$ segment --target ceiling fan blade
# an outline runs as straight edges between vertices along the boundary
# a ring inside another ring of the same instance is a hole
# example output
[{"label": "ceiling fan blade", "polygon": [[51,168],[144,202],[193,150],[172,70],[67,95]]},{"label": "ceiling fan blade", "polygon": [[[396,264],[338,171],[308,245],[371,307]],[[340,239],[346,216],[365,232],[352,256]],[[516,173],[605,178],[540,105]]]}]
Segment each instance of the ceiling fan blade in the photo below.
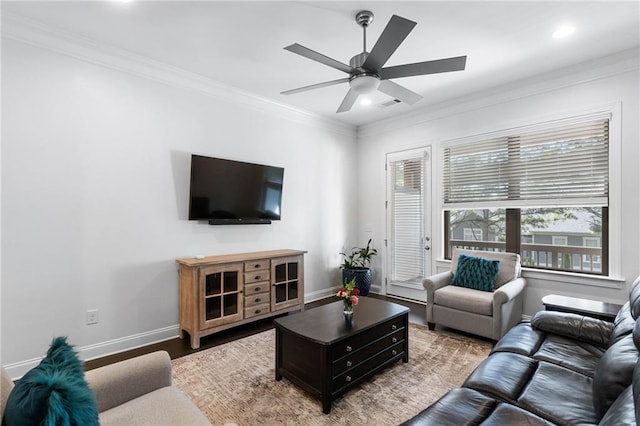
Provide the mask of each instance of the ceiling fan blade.
[{"label": "ceiling fan blade", "polygon": [[396,15],[393,15],[363,64],[362,67],[372,72],[377,73],[401,44],[417,23]]},{"label": "ceiling fan blade", "polygon": [[378,90],[392,97],[410,105],[417,103],[418,101],[422,99],[422,96],[408,89],[389,80],[382,80],[379,85]]},{"label": "ceiling fan blade", "polygon": [[455,57],[437,60],[402,65],[383,68],[379,72],[380,78],[384,80],[388,79],[414,76],[439,73],[464,70],[466,65],[466,56],[462,56],[458,57]]},{"label": "ceiling fan blade", "polygon": [[352,107],[357,99],[359,95],[357,92],[352,89],[350,89],[343,100],[339,107],[337,111],[336,110],[337,113],[349,111]]},{"label": "ceiling fan blade", "polygon": [[326,87],[342,83],[349,83],[349,77],[344,78],[320,83],[302,87],[281,92],[280,94],[289,95],[302,92],[319,88]]},{"label": "ceiling fan blade", "polygon": [[284,48],[284,49],[297,54],[331,67],[342,71],[348,73],[352,72],[352,68],[348,65],[326,56],[296,43],[291,45]]}]

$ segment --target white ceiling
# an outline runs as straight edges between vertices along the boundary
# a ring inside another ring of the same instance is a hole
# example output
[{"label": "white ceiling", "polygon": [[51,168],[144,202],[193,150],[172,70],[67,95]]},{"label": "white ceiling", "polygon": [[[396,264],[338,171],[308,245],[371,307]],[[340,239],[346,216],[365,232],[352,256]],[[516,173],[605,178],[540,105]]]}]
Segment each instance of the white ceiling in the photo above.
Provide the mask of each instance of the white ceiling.
[{"label": "white ceiling", "polygon": [[[118,48],[184,69],[274,101],[355,125],[366,124],[483,90],[630,49],[640,49],[640,3],[636,1],[566,1],[495,1],[411,1],[294,2],[272,1],[245,2],[199,1],[134,1],[130,2],[106,1],[62,2],[2,1],[2,10]],[[347,83],[287,96],[280,91],[345,77],[344,73],[287,51],[282,48],[296,42],[345,63],[362,51],[362,30],[354,21],[355,14],[364,8],[373,11],[376,18],[367,33],[369,51],[392,15],[396,14],[419,23],[385,65],[396,65],[463,55],[468,57],[466,71],[396,79],[396,82],[424,96],[415,106],[400,104],[382,109],[378,105],[392,99],[380,93],[374,95],[370,107],[356,103],[351,111],[338,114],[334,113],[348,89]],[[551,37],[553,30],[563,22],[571,22],[577,29],[570,38],[558,40]]]}]

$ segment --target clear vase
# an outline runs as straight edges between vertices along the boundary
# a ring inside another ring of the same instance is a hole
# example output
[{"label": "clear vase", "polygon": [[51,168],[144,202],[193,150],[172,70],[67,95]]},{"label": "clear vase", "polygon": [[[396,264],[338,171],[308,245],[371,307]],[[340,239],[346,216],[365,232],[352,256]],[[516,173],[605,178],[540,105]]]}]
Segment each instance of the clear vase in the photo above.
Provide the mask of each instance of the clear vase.
[{"label": "clear vase", "polygon": [[344,309],[343,311],[345,316],[349,316],[353,315],[353,304],[351,301],[351,300],[344,299]]}]

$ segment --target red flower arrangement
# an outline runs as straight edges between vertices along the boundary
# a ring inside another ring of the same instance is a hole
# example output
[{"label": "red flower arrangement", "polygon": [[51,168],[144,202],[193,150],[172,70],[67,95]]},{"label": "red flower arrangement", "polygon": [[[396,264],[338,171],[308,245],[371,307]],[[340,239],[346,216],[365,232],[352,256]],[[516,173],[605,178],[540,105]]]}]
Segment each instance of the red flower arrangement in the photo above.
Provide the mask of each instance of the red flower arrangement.
[{"label": "red flower arrangement", "polygon": [[344,303],[344,314],[353,314],[353,306],[358,304],[358,295],[361,291],[356,287],[355,278],[349,282],[344,285],[344,287],[340,288],[337,294],[337,296],[342,298]]}]

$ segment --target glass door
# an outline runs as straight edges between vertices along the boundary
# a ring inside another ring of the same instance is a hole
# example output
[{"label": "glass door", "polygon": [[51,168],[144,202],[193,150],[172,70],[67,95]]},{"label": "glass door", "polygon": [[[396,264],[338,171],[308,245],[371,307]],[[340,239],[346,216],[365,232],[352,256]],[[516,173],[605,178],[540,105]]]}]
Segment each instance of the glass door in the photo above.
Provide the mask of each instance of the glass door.
[{"label": "glass door", "polygon": [[243,263],[229,265],[205,267],[200,272],[200,294],[202,298],[201,323],[201,328],[207,328],[241,320],[243,317],[243,299],[242,295],[243,283],[242,273],[243,269]]},{"label": "glass door", "polygon": [[272,292],[271,306],[272,311],[298,305],[304,296],[303,289],[303,275],[301,258],[297,256],[272,260],[272,280],[274,288]]},{"label": "glass door", "polygon": [[387,200],[386,204],[387,228],[386,253],[386,294],[422,301],[426,301],[426,293],[422,284],[424,277],[429,276],[431,260],[430,253],[431,244],[430,225],[431,198],[430,189],[431,166],[430,157],[430,147],[387,154]]}]

